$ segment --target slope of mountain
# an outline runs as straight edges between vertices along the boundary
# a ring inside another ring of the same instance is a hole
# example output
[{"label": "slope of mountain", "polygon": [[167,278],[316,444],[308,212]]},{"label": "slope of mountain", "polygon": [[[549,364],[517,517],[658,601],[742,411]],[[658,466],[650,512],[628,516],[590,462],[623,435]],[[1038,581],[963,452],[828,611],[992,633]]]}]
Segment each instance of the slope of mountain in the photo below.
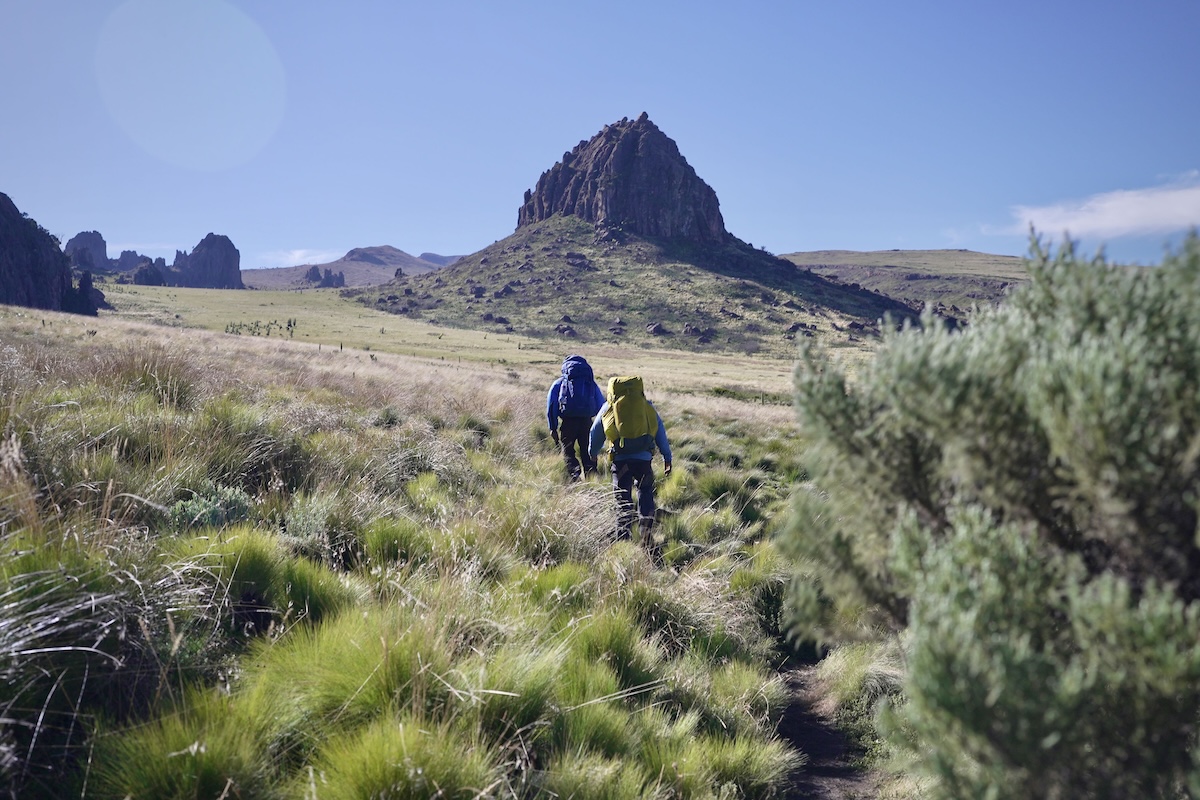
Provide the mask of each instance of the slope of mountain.
[{"label": "slope of mountain", "polygon": [[393,280],[397,269],[401,269],[405,275],[419,275],[438,270],[442,265],[416,257],[394,247],[385,245],[352,249],[343,257],[334,261],[315,265],[307,264],[283,268],[242,270],[242,278],[247,287],[261,289],[288,289],[309,288],[314,284],[305,278],[314,265],[322,272],[327,269],[334,273],[344,273],[346,287],[362,287],[378,285]]},{"label": "slope of mountain", "polygon": [[1029,278],[1022,258],[963,250],[902,250],[868,251],[825,250],[784,254],[785,258],[799,266],[844,284],[858,284],[920,309],[927,303],[965,310],[973,304],[998,303],[1011,288],[1026,282]]},{"label": "slope of mountain", "polygon": [[843,343],[867,335],[884,315],[911,316],[909,307],[867,290],[838,285],[745,243],[725,231],[715,195],[680,155],[677,146],[644,115],[635,120],[622,119],[579,145],[540,177],[536,189],[526,193],[518,215],[518,228],[512,235],[433,274],[407,276],[379,287],[345,293],[360,301],[394,313],[454,326],[519,332],[531,336],[591,343],[624,341],[666,347],[792,354],[797,337],[812,336]]},{"label": "slope of mountain", "polygon": [[81,276],[79,287],[74,286],[69,258],[60,248],[58,240],[36,222],[21,212],[6,194],[0,193],[0,304],[6,304],[95,315],[98,303],[103,301],[103,295],[93,296],[92,275],[86,272]]},{"label": "slope of mountain", "polygon": [[458,255],[445,256],[429,252],[423,252],[417,258],[441,266],[446,266],[452,264],[463,257]]}]

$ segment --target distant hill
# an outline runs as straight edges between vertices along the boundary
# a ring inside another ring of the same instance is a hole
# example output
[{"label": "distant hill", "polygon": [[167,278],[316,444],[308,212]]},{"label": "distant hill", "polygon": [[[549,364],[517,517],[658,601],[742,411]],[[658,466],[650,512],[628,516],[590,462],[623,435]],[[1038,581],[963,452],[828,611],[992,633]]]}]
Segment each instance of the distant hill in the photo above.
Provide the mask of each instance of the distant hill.
[{"label": "distant hill", "polygon": [[448,266],[463,257],[459,255],[445,256],[428,252],[424,252],[419,255],[420,259],[426,261],[442,266]]},{"label": "distant hill", "polygon": [[344,273],[345,287],[364,287],[382,284],[394,279],[397,268],[402,269],[405,275],[419,275],[438,270],[442,264],[416,257],[394,247],[385,245],[372,247],[354,248],[338,260],[317,265],[307,264],[283,268],[242,270],[242,279],[247,287],[261,289],[290,289],[307,288],[313,285],[306,277],[314,265],[323,273],[327,269],[334,273]]},{"label": "distant hill", "polygon": [[844,284],[856,284],[881,293],[919,309],[927,303],[940,304],[948,308],[966,309],[973,305],[999,302],[1011,288],[1029,280],[1023,259],[1015,256],[995,255],[965,250],[900,250],[870,251],[824,250],[784,254],[785,258],[797,265]]},{"label": "distant hill", "polygon": [[435,273],[405,277],[382,286],[346,292],[359,301],[387,311],[442,324],[562,340],[565,350],[580,343],[627,342],[679,349],[793,354],[797,338],[810,336],[841,344],[870,335],[883,315],[911,316],[908,306],[864,289],[841,286],[743,242],[725,230],[715,194],[684,160],[676,145],[644,115],[635,120],[622,119],[579,145],[539,178],[536,189],[526,192],[518,216],[518,229],[510,236]]}]

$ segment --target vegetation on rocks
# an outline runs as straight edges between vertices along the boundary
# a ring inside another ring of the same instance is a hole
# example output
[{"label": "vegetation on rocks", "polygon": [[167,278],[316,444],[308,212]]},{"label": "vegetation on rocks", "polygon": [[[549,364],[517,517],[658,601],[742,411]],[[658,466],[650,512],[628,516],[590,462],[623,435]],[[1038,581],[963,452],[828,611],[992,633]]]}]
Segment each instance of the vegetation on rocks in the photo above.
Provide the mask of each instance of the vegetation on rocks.
[{"label": "vegetation on rocks", "polygon": [[557,215],[523,226],[507,238],[434,273],[397,279],[390,284],[348,293],[367,305],[411,318],[561,342],[622,343],[693,351],[755,353],[792,357],[798,340],[815,337],[837,347],[877,334],[877,322],[889,313],[899,319],[911,312],[906,306],[865,290],[839,286],[731,237],[721,245],[649,238],[615,229],[601,229],[577,217]]},{"label": "vegetation on rocks", "polygon": [[790,600],[789,623],[797,634],[840,644],[821,671],[845,719],[855,722],[878,749],[924,780],[916,793],[924,797],[1179,797],[1200,794],[1197,729],[1200,707],[1200,551],[1196,540],[1200,473],[1200,240],[1193,236],[1157,268],[1119,268],[1080,258],[1070,246],[1053,255],[1034,247],[1030,283],[1000,308],[982,312],[964,332],[928,325],[885,336],[880,353],[852,382],[810,350],[795,372],[801,427],[815,444],[805,459],[813,480],[796,497],[797,517],[787,537],[802,573]]}]

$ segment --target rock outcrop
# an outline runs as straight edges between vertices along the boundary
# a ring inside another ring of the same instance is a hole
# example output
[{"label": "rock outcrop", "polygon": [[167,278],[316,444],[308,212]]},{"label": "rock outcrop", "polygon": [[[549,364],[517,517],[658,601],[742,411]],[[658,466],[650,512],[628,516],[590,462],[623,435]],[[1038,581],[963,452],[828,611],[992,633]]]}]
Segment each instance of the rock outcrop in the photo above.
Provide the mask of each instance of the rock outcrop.
[{"label": "rock outcrop", "polygon": [[74,286],[69,258],[60,248],[58,241],[35,221],[22,214],[7,195],[0,193],[0,303],[96,315],[96,306],[93,296],[91,273],[84,272],[78,289]]},{"label": "rock outcrop", "polygon": [[145,261],[150,260],[149,257],[143,255],[134,250],[123,250],[113,262],[113,268],[119,272],[131,272],[135,270]]},{"label": "rock outcrop", "polygon": [[185,287],[202,288],[243,289],[240,267],[240,253],[228,237],[209,233],[188,255],[178,250],[166,281],[171,284]]},{"label": "rock outcrop", "polygon": [[558,214],[576,216],[596,225],[599,230],[621,230],[645,236],[670,239],[681,238],[708,244],[724,244],[728,239],[716,194],[696,173],[679,152],[678,146],[643,114],[635,120],[624,119],[606,127],[589,141],[583,141],[540,177],[534,190],[526,192],[518,217],[518,229]]},{"label": "rock outcrop", "polygon": [[64,248],[72,266],[77,269],[91,271],[106,270],[110,268],[106,242],[101,234],[96,231],[87,231],[78,233],[68,241]]}]

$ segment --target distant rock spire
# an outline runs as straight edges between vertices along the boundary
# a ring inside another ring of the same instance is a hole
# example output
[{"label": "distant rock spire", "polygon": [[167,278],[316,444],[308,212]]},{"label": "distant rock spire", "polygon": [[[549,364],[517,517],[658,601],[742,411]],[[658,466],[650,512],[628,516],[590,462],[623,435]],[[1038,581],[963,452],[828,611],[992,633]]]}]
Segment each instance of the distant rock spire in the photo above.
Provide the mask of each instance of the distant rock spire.
[{"label": "distant rock spire", "polygon": [[681,155],[675,142],[665,135],[644,112],[634,121],[625,118],[604,128],[589,141],[582,141],[539,178],[535,190],[526,191],[518,217],[518,228],[543,220],[556,214],[576,216],[603,228],[618,228],[641,235],[662,238],[683,238],[710,244],[722,244],[728,240],[715,192],[697,174]]}]

